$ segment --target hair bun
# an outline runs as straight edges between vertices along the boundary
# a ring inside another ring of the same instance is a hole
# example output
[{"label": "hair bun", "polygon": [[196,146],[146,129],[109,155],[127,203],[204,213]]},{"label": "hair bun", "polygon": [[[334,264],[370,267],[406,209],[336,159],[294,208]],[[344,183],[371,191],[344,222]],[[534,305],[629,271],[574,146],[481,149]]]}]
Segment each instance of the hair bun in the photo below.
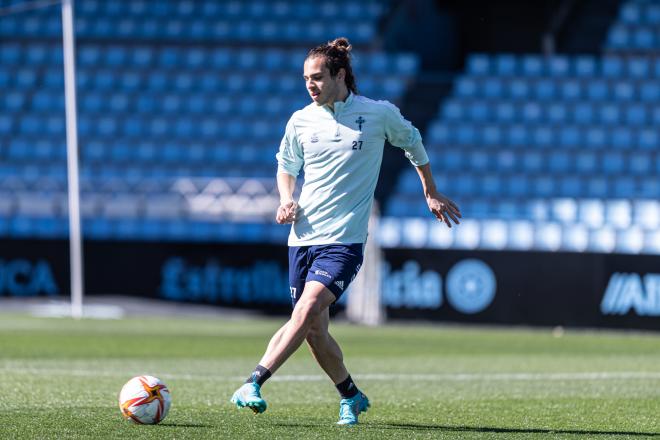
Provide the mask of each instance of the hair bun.
[{"label": "hair bun", "polygon": [[344,50],[347,52],[351,51],[352,47],[352,46],[349,41],[346,37],[340,37],[328,43],[329,46],[342,50]]}]

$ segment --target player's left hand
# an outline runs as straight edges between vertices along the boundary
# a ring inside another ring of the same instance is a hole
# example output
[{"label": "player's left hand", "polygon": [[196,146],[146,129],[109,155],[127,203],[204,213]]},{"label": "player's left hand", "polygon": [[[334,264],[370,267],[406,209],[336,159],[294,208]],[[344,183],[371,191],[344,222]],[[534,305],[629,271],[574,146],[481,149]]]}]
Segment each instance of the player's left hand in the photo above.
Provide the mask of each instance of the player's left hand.
[{"label": "player's left hand", "polygon": [[452,228],[452,220],[456,225],[460,224],[459,220],[462,216],[459,208],[452,200],[440,193],[436,193],[426,198],[427,203],[430,210],[437,219],[445,223],[448,227]]}]

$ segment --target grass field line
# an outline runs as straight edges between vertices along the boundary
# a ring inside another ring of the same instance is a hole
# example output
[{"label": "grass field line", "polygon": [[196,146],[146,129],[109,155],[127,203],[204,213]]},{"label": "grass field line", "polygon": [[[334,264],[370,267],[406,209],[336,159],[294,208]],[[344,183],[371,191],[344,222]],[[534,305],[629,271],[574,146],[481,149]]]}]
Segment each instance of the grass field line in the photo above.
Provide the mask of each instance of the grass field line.
[{"label": "grass field line", "polygon": [[[414,373],[356,373],[352,375],[363,380],[386,381],[406,380],[435,381],[439,382],[502,381],[595,381],[618,380],[637,380],[660,379],[660,371],[656,372],[617,371],[619,372],[575,372],[553,373],[442,373],[436,374]],[[243,380],[245,376],[232,376],[219,374],[159,373],[138,372],[134,371],[101,370],[97,368],[83,369],[62,369],[13,366],[1,366],[0,372],[23,375],[48,376],[105,377],[124,377],[140,374],[154,374],[162,379],[183,380],[192,380],[237,381]],[[276,375],[270,380],[285,382],[305,382],[328,381],[326,375]]]}]

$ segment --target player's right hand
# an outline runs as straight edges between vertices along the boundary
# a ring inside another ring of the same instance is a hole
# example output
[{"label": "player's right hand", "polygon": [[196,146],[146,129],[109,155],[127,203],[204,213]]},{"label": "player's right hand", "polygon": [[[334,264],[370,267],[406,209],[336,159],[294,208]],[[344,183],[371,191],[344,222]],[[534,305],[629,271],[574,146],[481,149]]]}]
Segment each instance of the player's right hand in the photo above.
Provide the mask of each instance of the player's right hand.
[{"label": "player's right hand", "polygon": [[288,201],[290,202],[283,203],[278,207],[276,215],[276,223],[281,224],[293,223],[296,217],[296,213],[298,206],[295,201]]}]

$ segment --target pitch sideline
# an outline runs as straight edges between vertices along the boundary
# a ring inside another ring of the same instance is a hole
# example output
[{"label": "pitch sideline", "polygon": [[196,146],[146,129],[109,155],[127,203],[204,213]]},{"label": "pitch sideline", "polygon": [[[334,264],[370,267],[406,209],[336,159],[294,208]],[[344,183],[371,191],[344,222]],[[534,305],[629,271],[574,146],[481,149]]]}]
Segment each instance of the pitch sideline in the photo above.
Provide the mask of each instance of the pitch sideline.
[{"label": "pitch sideline", "polygon": [[[454,373],[432,374],[402,373],[356,373],[352,375],[361,380],[388,381],[395,380],[419,380],[443,382],[498,381],[589,381],[612,380],[637,380],[660,379],[660,371],[650,372],[616,371],[618,372],[573,372],[551,373]],[[19,366],[6,366],[0,366],[0,372],[24,375],[45,375],[87,377],[93,376],[112,377],[122,377],[149,373],[126,370],[126,372],[110,371],[102,371],[92,368],[88,370],[76,369],[72,370],[45,368],[27,368]],[[209,380],[234,382],[243,380],[243,377],[235,376],[200,374],[189,374],[158,372],[157,376],[163,379],[182,380]],[[325,375],[276,375],[270,380],[282,382],[312,382],[329,380]]]}]

